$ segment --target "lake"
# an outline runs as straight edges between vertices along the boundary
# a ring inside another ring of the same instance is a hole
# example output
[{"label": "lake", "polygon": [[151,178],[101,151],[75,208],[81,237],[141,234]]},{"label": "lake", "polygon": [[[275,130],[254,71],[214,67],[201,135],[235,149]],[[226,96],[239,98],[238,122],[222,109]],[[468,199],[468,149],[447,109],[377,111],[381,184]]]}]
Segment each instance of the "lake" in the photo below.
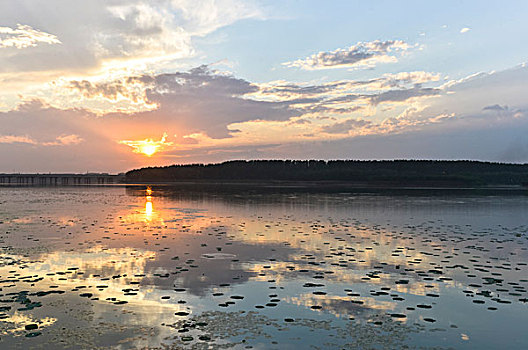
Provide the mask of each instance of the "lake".
[{"label": "lake", "polygon": [[59,348],[292,349],[399,349],[403,348],[436,349],[528,349],[528,191],[410,190],[315,191],[298,188],[259,188],[194,185],[188,186],[0,187],[0,347],[12,349]]}]

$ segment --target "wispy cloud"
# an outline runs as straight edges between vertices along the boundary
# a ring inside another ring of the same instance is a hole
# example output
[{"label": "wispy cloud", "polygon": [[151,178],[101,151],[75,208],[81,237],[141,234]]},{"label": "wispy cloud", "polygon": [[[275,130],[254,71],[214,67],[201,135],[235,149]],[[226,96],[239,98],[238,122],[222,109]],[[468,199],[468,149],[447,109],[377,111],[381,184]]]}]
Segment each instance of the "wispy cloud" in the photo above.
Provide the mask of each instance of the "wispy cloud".
[{"label": "wispy cloud", "polygon": [[74,134],[69,134],[71,135],[61,135],[56,138],[56,141],[50,142],[45,142],[41,143],[42,145],[47,146],[63,146],[76,145],[81,143],[85,140],[78,135]]},{"label": "wispy cloud", "polygon": [[376,64],[383,63],[397,62],[396,53],[406,51],[412,46],[401,40],[395,40],[381,41],[377,40],[370,42],[358,42],[357,44],[344,49],[339,49],[327,52],[323,51],[312,55],[306,58],[283,63],[286,67],[294,67],[306,70],[315,70],[335,68],[367,68],[374,67]]},{"label": "wispy cloud", "polygon": [[0,135],[0,143],[9,144],[17,143],[36,144],[37,142],[27,136],[7,135]]},{"label": "wispy cloud", "polygon": [[84,141],[79,135],[72,134],[70,135],[61,135],[57,137],[54,141],[38,141],[26,135],[21,136],[13,135],[0,135],[0,143],[9,144],[21,143],[26,144],[34,145],[51,146],[62,146],[75,145],[80,143]]},{"label": "wispy cloud", "polygon": [[28,25],[18,24],[16,28],[4,27],[0,27],[0,48],[7,48],[12,47],[18,49],[22,49],[36,46],[39,44],[60,44],[61,42],[55,35],[35,29]]},{"label": "wispy cloud", "polygon": [[317,85],[311,84],[296,83],[285,81],[274,81],[265,83],[253,84],[258,87],[258,90],[247,94],[247,97],[261,100],[272,101],[281,101],[300,102],[319,101],[322,97],[341,98],[348,96],[349,98],[356,97],[369,97],[368,93],[397,89],[403,90],[415,87],[417,88],[426,83],[439,81],[441,77],[439,73],[435,73],[420,71],[413,72],[402,72],[394,74],[385,74],[380,77],[367,80],[341,80],[322,83]]}]

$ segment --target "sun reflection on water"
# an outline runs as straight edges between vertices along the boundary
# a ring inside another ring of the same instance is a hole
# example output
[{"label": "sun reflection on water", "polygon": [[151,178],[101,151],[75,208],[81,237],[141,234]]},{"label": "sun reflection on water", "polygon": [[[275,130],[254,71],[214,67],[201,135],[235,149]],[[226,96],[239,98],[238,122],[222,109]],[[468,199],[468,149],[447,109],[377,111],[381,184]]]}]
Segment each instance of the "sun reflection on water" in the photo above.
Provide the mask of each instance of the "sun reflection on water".
[{"label": "sun reflection on water", "polygon": [[148,223],[149,222],[152,220],[152,216],[154,212],[153,207],[152,201],[152,197],[151,196],[147,196],[146,198],[145,207],[145,219]]}]

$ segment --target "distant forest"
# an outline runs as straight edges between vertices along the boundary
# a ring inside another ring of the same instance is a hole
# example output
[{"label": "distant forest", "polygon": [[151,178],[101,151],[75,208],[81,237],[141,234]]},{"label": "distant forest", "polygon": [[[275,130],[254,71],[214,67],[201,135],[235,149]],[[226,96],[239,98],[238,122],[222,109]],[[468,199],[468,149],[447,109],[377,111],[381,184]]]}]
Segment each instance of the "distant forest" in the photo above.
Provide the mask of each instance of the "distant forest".
[{"label": "distant forest", "polygon": [[191,182],[198,181],[221,182],[262,181],[287,181],[296,182],[300,181],[337,182],[369,186],[438,186],[453,187],[476,186],[513,185],[528,185],[528,164],[510,164],[470,161],[401,160],[387,161],[368,161],[336,160],[330,161],[312,160],[308,161],[286,160],[254,160],[252,161],[231,161],[215,164],[202,164],[174,165],[162,167],[151,167],[133,170],[126,173],[126,182],[131,183]]}]

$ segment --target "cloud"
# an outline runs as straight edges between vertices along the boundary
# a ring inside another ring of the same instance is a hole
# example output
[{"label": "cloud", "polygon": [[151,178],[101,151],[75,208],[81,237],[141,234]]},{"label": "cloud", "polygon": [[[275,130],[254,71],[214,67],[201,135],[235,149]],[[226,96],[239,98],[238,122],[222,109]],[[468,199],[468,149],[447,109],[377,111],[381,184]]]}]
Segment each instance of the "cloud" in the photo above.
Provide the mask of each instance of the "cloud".
[{"label": "cloud", "polygon": [[83,97],[90,99],[101,97],[111,101],[116,101],[121,98],[125,98],[134,102],[138,101],[145,98],[144,94],[145,90],[143,85],[139,84],[138,88],[135,88],[134,83],[139,82],[139,79],[131,78],[115,80],[110,82],[95,82],[93,83],[87,80],[75,81],[70,81],[68,87],[75,90],[79,91]]},{"label": "cloud", "polygon": [[[41,1],[23,0],[5,0],[0,3],[0,23],[10,23],[14,17],[22,23],[30,24],[15,29],[3,28],[18,33],[23,47],[32,46],[37,42],[58,43],[58,36],[62,45],[40,45],[30,54],[23,52],[0,57],[0,73],[7,73],[56,70],[57,76],[62,76],[66,73],[81,75],[91,75],[102,69],[111,70],[117,68],[128,70],[135,67],[143,69],[160,69],[160,63],[172,60],[191,57],[196,53],[191,38],[209,34],[220,28],[246,18],[260,18],[261,12],[255,1],[222,0],[218,1],[200,0],[187,1],[171,0],[150,1],[144,0],[97,0],[77,2],[54,0]],[[34,18],[38,18],[39,27],[43,27],[57,36],[34,30],[29,26],[37,22]]]},{"label": "cloud", "polygon": [[45,142],[39,142],[28,136],[4,135],[0,135],[0,144],[2,143],[7,144],[20,143],[32,145],[53,146],[65,146],[78,144],[84,141],[78,135],[72,134],[70,135],[61,135],[56,137],[55,141]]},{"label": "cloud", "polygon": [[493,105],[486,106],[482,109],[484,110],[497,111],[506,111],[508,110],[508,106],[501,106],[497,104]]},{"label": "cloud", "polygon": [[[258,119],[265,120],[287,120],[298,113],[294,108],[289,108],[289,104],[253,100],[245,98],[246,94],[257,91],[258,87],[248,81],[215,71],[210,70],[208,66],[201,66],[186,72],[179,72],[156,75],[145,75],[133,78],[134,81],[143,84],[144,91],[139,94],[145,103],[157,107],[147,111],[134,112],[132,118],[130,114],[120,113],[108,113],[104,118],[111,124],[117,125],[126,123],[130,127],[145,132],[144,125],[150,125],[151,133],[162,133],[166,131],[171,134],[185,135],[200,132],[204,133],[213,138],[222,138],[231,137],[231,131],[227,128],[230,124]],[[127,81],[113,81],[96,85],[79,82],[72,82],[71,87],[85,96],[103,96],[107,98],[113,98],[117,95],[128,94]],[[131,135],[135,138],[144,138],[139,135]]]},{"label": "cloud", "polygon": [[322,127],[321,130],[323,132],[333,134],[349,134],[350,131],[354,129],[356,130],[359,129],[368,128],[373,123],[370,121],[359,119],[349,119],[344,121]]},{"label": "cloud", "polygon": [[18,49],[22,49],[36,46],[41,43],[48,44],[60,44],[61,42],[55,35],[37,30],[28,25],[17,24],[15,29],[8,27],[0,27],[0,48],[7,48],[12,47]]},{"label": "cloud", "polygon": [[115,57],[128,62],[127,56],[135,60],[143,58],[158,59],[166,57],[186,57],[193,54],[193,49],[190,42],[191,35],[175,21],[169,6],[154,6],[146,2],[132,2],[107,6],[107,13],[110,17],[108,24],[115,23],[107,28],[103,27],[99,30],[95,29],[93,39],[97,44],[94,53],[102,59]]},{"label": "cloud", "polygon": [[435,82],[441,80],[441,75],[437,73],[421,71],[414,71],[412,72],[401,72],[394,74],[384,74],[382,78],[378,79],[381,88],[387,88],[400,87],[403,85],[409,84],[414,85],[419,85],[430,82]]},{"label": "cloud", "polygon": [[221,0],[212,1],[182,0],[171,0],[171,6],[180,13],[179,21],[183,22],[183,26],[196,35],[203,36],[221,27],[226,26],[239,20],[252,18],[261,19],[266,18],[262,10],[255,2],[251,1]]},{"label": "cloud", "polygon": [[56,141],[52,142],[48,142],[42,143],[43,145],[48,146],[63,146],[76,145],[81,143],[84,141],[80,136],[75,134],[70,134],[72,135],[61,135],[57,137],[56,136]]},{"label": "cloud", "polygon": [[[50,84],[59,80],[85,80],[90,81],[116,79],[145,73],[154,74],[173,70],[177,67],[188,66],[197,54],[194,39],[208,35],[223,27],[248,18],[259,19],[265,17],[257,0],[195,0],[191,1],[175,0],[95,0],[78,2],[58,0],[2,0],[0,4],[0,23],[6,26],[0,28],[0,93],[4,110],[13,108],[28,96],[49,97],[56,92],[56,85]],[[134,106],[122,105],[121,110],[130,109]]]},{"label": "cloud", "polygon": [[410,45],[403,41],[399,40],[395,40],[381,41],[378,40],[370,42],[359,42],[355,45],[349,47],[345,49],[339,49],[328,52],[323,51],[312,55],[306,58],[283,63],[284,66],[299,68],[306,70],[314,70],[336,68],[370,68],[379,63],[384,63],[397,62],[396,53],[406,51],[410,48]]},{"label": "cloud", "polygon": [[382,108],[392,108],[396,105],[403,105],[427,100],[443,93],[442,89],[426,87],[422,85],[440,80],[440,75],[436,73],[417,71],[415,72],[402,72],[395,74],[385,74],[381,77],[363,81],[343,80],[324,83],[317,85],[308,85],[283,81],[255,84],[259,90],[245,94],[247,98],[263,101],[273,102],[277,104],[281,103],[291,109],[295,109],[300,115],[310,113],[318,117],[340,116],[349,117],[353,115],[364,117],[377,114],[381,115]]},{"label": "cloud", "polygon": [[265,83],[255,84],[259,89],[246,95],[250,98],[254,98],[259,100],[274,101],[285,101],[301,103],[306,103],[319,101],[323,98],[357,98],[363,96],[368,97],[367,93],[374,92],[378,92],[395,89],[402,89],[419,88],[423,83],[435,82],[441,79],[441,74],[421,71],[413,72],[402,72],[394,74],[385,74],[381,77],[368,80],[359,81],[353,80],[343,80],[324,83],[317,85],[308,85],[283,81],[276,81]]},{"label": "cloud", "polygon": [[377,105],[383,102],[401,102],[406,101],[410,99],[418,97],[431,96],[439,95],[442,91],[437,88],[427,88],[416,87],[408,89],[392,90],[381,93],[377,95],[370,96],[370,99],[373,105]]},{"label": "cloud", "polygon": [[4,143],[8,144],[17,143],[36,144],[36,142],[29,137],[27,136],[6,135],[0,135],[0,143]]},{"label": "cloud", "polygon": [[136,112],[152,110],[158,108],[157,104],[148,100],[146,93],[149,82],[139,77],[131,77],[120,78],[113,80],[100,80],[90,81],[88,80],[58,81],[54,83],[55,97],[52,102],[57,107],[67,108],[73,105],[89,109],[99,115],[115,112],[130,114]]},{"label": "cloud", "polygon": [[465,27],[461,29],[460,32],[460,33],[464,34],[462,33],[466,33],[470,31],[471,29],[472,28]]}]

